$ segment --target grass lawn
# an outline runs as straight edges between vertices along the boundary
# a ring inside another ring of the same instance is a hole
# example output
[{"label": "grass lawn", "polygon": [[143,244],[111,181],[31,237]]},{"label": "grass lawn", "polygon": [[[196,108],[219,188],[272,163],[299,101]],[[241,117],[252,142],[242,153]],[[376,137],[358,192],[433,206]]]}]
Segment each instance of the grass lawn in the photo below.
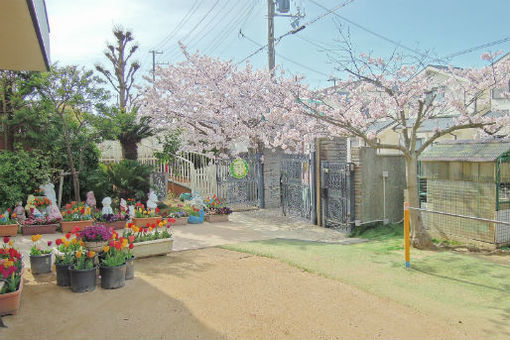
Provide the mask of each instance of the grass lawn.
[{"label": "grass lawn", "polygon": [[487,335],[508,338],[510,326],[510,269],[508,265],[502,265],[468,255],[454,253],[449,251],[429,251],[411,250],[411,269],[404,268],[403,245],[401,225],[390,225],[366,231],[358,236],[371,240],[370,242],[348,245],[282,240],[257,241],[225,246],[223,248],[277,259],[292,266],[352,285],[379,296],[385,297],[423,312],[441,316],[450,322],[463,322]]}]

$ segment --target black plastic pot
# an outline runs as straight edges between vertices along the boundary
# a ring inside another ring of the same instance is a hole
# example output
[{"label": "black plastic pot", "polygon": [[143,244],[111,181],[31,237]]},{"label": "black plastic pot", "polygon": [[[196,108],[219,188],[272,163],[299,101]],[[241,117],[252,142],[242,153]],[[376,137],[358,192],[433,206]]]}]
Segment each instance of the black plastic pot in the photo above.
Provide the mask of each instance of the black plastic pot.
[{"label": "black plastic pot", "polygon": [[101,266],[100,269],[101,283],[101,287],[105,289],[114,289],[123,287],[125,285],[126,267],[126,263],[122,264],[124,265],[112,267]]},{"label": "black plastic pot", "polygon": [[35,255],[30,255],[30,258],[31,270],[33,274],[47,273],[51,272],[51,258],[52,254],[50,253],[51,254]]},{"label": "black plastic pot", "polygon": [[60,286],[64,287],[68,287],[71,285],[69,267],[71,266],[68,264],[55,264],[56,270],[57,285]]},{"label": "black plastic pot", "polygon": [[134,254],[131,258],[127,259],[126,260],[126,269],[125,280],[129,280],[134,279],[134,269],[135,271],[134,264],[135,257]]},{"label": "black plastic pot", "polygon": [[71,290],[74,292],[83,292],[92,291],[96,288],[97,280],[97,266],[91,269],[80,270],[76,270],[73,265],[69,269],[70,276]]}]

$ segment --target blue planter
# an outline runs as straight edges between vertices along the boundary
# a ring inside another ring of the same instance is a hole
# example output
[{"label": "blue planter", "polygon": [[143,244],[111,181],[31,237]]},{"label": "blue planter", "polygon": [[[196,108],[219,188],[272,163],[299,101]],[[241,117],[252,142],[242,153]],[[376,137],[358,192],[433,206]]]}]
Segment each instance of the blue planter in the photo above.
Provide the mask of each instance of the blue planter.
[{"label": "blue planter", "polygon": [[204,217],[203,215],[201,216],[189,216],[188,221],[188,223],[193,224],[199,224],[204,222]]}]

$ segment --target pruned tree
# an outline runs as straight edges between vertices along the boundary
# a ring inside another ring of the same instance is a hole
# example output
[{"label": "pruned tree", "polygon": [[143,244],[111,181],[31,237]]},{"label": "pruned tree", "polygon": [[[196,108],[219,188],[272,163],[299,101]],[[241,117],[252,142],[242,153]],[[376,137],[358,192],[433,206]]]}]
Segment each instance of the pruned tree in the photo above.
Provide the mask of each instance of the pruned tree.
[{"label": "pruned tree", "polygon": [[124,111],[131,111],[131,109],[136,108],[136,101],[138,96],[135,92],[133,87],[135,83],[135,74],[140,69],[140,65],[138,61],[130,61],[134,54],[138,49],[138,44],[134,42],[133,34],[129,30],[125,30],[120,26],[115,26],[112,31],[115,38],[114,43],[107,43],[107,48],[103,53],[110,62],[111,70],[99,64],[95,65],[96,70],[102,74],[114,89],[118,96],[119,104],[119,108]]}]

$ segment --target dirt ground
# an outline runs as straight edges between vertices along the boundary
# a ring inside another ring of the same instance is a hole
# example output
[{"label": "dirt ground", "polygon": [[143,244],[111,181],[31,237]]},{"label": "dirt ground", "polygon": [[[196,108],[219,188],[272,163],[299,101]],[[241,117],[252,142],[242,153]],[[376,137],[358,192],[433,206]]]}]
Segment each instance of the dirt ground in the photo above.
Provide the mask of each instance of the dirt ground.
[{"label": "dirt ground", "polygon": [[21,308],[18,315],[3,317],[9,328],[0,330],[0,339],[428,339],[463,339],[476,338],[466,324],[449,323],[432,315],[428,315],[365,292],[351,286],[294,268],[275,260],[214,248],[171,253],[170,256],[136,260],[136,280],[128,281],[125,287],[117,290],[103,290],[98,286],[94,292],[78,294],[56,286],[54,274],[46,274],[35,279],[30,273],[26,273]]}]

